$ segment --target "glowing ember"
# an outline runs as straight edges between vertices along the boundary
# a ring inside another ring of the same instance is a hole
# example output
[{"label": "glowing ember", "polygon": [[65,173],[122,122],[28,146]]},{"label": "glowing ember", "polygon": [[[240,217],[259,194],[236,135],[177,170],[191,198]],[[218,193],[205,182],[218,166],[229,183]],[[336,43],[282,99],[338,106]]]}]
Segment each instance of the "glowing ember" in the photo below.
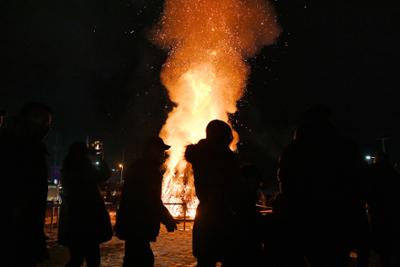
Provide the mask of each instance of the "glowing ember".
[{"label": "glowing ember", "polygon": [[[197,143],[200,139],[205,138],[205,129],[210,120],[219,119],[228,122],[229,116],[237,111],[236,103],[242,97],[249,72],[249,68],[244,61],[248,57],[254,56],[262,46],[273,43],[279,34],[280,30],[272,6],[263,0],[166,0],[163,16],[154,33],[154,41],[163,48],[170,51],[168,60],[164,65],[161,75],[161,79],[168,91],[170,99],[176,104],[161,131],[160,136],[170,147],[163,184],[163,202],[168,203],[187,203],[188,210],[184,205],[166,205],[176,217],[183,216],[185,212],[187,217],[194,217],[197,204],[194,188],[191,166],[183,158],[185,148],[188,144]],[[239,138],[237,132],[230,148],[234,151]]]}]

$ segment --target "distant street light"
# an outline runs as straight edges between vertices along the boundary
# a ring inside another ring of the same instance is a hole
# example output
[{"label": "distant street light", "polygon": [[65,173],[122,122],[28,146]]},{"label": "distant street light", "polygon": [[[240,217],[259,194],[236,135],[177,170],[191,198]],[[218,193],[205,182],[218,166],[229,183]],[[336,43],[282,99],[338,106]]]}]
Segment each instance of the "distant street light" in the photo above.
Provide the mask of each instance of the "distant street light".
[{"label": "distant street light", "polygon": [[125,153],[126,152],[122,151],[122,156],[121,163],[118,164],[118,166],[121,170],[120,175],[120,184],[124,183],[123,182],[123,173],[124,167],[125,157]]},{"label": "distant street light", "polygon": [[119,165],[118,163],[118,167],[119,167],[121,171],[120,172],[120,182],[122,185],[123,177],[123,172],[124,166],[121,162]]},{"label": "distant street light", "polygon": [[367,155],[366,154],[365,159],[370,165],[372,162],[372,160],[376,159],[374,158],[376,157],[369,155]]}]

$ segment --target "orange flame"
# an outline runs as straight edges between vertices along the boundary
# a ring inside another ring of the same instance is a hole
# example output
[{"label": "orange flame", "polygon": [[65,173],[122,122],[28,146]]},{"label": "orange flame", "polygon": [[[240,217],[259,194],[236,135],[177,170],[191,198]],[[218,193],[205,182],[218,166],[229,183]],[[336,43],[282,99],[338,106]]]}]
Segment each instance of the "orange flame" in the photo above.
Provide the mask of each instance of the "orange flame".
[{"label": "orange flame", "polygon": [[[280,32],[273,8],[267,1],[259,0],[166,0],[163,15],[154,33],[154,41],[163,48],[169,50],[169,57],[162,70],[161,79],[168,91],[170,99],[176,104],[161,131],[160,136],[167,144],[171,146],[164,176],[163,187],[163,202],[168,203],[188,203],[188,211],[182,205],[168,206],[173,215],[180,216],[184,213],[190,217],[194,217],[197,204],[193,182],[193,176],[191,168],[184,158],[185,147],[189,144],[197,143],[200,139],[205,138],[205,128],[211,120],[218,119],[229,122],[229,115],[237,111],[236,103],[243,95],[249,71],[245,59],[255,55],[262,46],[274,43]],[[238,135],[234,130],[234,140],[231,145],[232,150],[236,150],[236,145],[239,139]]]}]

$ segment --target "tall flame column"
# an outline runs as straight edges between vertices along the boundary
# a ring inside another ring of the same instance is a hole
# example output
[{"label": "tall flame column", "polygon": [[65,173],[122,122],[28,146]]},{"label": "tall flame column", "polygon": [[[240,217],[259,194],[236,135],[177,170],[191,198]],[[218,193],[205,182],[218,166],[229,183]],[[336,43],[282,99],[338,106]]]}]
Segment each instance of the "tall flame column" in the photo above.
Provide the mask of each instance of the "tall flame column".
[{"label": "tall flame column", "polygon": [[[229,115],[237,111],[236,103],[243,95],[250,68],[245,62],[246,58],[254,56],[260,48],[275,41],[280,32],[273,7],[267,2],[263,0],[166,0],[163,14],[153,33],[154,42],[164,49],[169,50],[169,56],[162,69],[161,80],[167,89],[170,98],[176,105],[170,113],[167,120],[160,133],[161,138],[170,146],[169,157],[165,163],[166,168],[163,184],[163,201],[169,203],[187,203],[189,207],[189,216],[194,217],[194,209],[197,204],[193,182],[193,176],[190,165],[184,160],[185,147],[189,144],[197,143],[200,139],[205,138],[205,129],[210,120],[219,119],[229,123]],[[183,214],[184,210],[181,205],[168,207],[175,217]],[[234,150],[239,139],[238,135],[235,131],[233,142],[230,147]]]}]

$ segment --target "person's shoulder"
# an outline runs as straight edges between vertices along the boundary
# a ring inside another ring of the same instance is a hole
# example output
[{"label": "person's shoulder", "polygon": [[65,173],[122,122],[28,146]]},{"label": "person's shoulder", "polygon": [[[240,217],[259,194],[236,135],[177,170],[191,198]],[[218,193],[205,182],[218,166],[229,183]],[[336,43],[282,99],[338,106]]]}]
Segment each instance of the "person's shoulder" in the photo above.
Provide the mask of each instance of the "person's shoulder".
[{"label": "person's shoulder", "polygon": [[197,148],[195,144],[189,144],[191,145],[187,145],[185,150],[186,152],[186,154],[191,153],[195,151],[196,151]]},{"label": "person's shoulder", "polygon": [[186,147],[185,154],[185,158],[189,161],[191,161],[195,159],[199,153],[203,150],[206,145],[206,141],[207,140],[203,139],[196,144],[191,144]]},{"label": "person's shoulder", "polygon": [[306,155],[310,153],[309,148],[306,144],[300,141],[295,140],[288,144],[282,151],[279,157],[279,160],[280,164],[284,164],[295,161],[301,161],[305,156]]},{"label": "person's shoulder", "polygon": [[203,148],[207,146],[207,140],[205,139],[201,139],[198,143],[194,144],[191,144],[187,146],[187,149],[198,150]]}]

